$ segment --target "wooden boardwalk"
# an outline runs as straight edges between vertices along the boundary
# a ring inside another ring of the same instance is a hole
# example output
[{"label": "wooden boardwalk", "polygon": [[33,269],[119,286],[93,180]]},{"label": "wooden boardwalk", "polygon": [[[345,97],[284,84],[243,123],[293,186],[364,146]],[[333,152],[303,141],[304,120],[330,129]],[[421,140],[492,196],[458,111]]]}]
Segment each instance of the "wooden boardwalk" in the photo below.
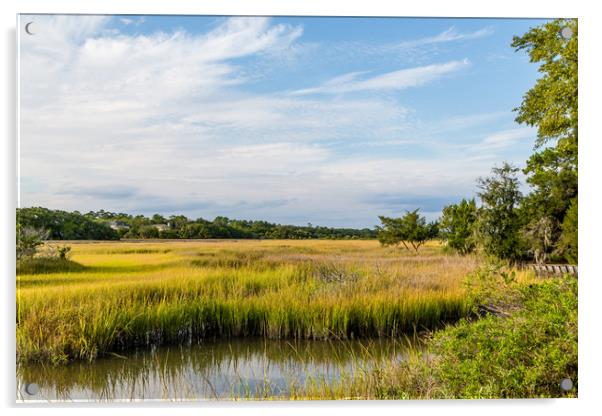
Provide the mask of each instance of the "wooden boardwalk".
[{"label": "wooden boardwalk", "polygon": [[560,276],[567,274],[578,276],[578,265],[556,264],[528,264],[524,267],[534,270],[537,276],[541,277],[545,277]]}]

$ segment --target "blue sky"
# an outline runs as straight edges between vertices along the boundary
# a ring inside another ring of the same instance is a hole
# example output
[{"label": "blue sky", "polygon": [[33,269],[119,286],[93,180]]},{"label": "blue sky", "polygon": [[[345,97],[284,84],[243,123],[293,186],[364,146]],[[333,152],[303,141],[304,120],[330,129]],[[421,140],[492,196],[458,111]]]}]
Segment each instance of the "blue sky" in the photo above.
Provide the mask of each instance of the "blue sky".
[{"label": "blue sky", "polygon": [[515,124],[513,110],[538,77],[537,68],[523,53],[515,53],[510,46],[512,38],[545,21],[527,19],[308,18],[140,16],[51,16],[21,15],[20,26],[32,21],[34,36],[20,35],[20,206],[43,206],[56,209],[88,211],[101,209],[133,213],[183,214],[193,218],[225,215],[233,218],[260,219],[284,223],[360,227],[376,225],[378,215],[399,215],[407,209],[421,208],[430,220],[438,216],[443,206],[474,194],[476,177],[487,175],[493,166],[507,160],[521,167],[533,149],[535,130]]}]

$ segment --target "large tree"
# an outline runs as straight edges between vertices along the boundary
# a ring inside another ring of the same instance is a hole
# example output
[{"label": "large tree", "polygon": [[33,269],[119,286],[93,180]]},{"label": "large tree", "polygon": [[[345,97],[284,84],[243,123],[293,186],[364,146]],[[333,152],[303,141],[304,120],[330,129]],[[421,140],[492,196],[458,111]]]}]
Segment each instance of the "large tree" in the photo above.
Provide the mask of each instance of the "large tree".
[{"label": "large tree", "polygon": [[557,19],[541,26],[533,28],[520,37],[514,37],[512,45],[518,51],[527,51],[531,62],[539,64],[539,71],[542,75],[533,87],[524,96],[521,105],[515,109],[517,113],[516,121],[537,128],[537,138],[533,155],[529,158],[524,172],[533,190],[524,201],[524,213],[530,220],[526,232],[541,250],[545,245],[545,238],[549,238],[551,243],[548,247],[555,248],[566,257],[575,257],[567,247],[576,247],[576,244],[558,244],[576,234],[577,220],[565,222],[565,217],[570,206],[576,206],[578,193],[578,53],[578,29],[577,20],[569,19]]},{"label": "large tree", "polygon": [[444,207],[440,223],[440,234],[446,241],[448,246],[463,255],[470,253],[476,248],[475,231],[475,225],[477,218],[477,207],[474,199],[469,200],[463,199],[460,203],[451,205]]},{"label": "large tree", "polygon": [[493,167],[491,177],[478,179],[478,186],[480,190],[477,194],[482,202],[478,217],[477,230],[480,240],[486,253],[493,256],[511,261],[515,261],[524,256],[524,249],[520,231],[523,225],[523,220],[520,214],[519,206],[522,199],[517,176],[519,169],[505,162],[501,167]]}]

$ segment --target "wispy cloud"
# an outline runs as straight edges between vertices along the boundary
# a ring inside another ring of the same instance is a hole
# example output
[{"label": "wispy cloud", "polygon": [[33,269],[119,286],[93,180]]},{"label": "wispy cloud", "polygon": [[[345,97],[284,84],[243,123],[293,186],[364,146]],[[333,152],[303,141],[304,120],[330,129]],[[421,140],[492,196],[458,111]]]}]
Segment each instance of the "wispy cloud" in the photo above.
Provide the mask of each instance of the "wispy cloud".
[{"label": "wispy cloud", "polygon": [[473,32],[461,33],[453,26],[442,32],[433,36],[427,37],[401,42],[397,44],[397,47],[402,48],[412,48],[420,46],[466,40],[470,40],[482,38],[493,34],[494,32],[492,27],[485,27]]},{"label": "wispy cloud", "polygon": [[127,26],[131,25],[138,26],[144,23],[146,19],[143,16],[136,18],[129,18],[125,17],[120,19],[120,21],[123,25]]},{"label": "wispy cloud", "polygon": [[[182,212],[192,217],[223,215],[287,222],[358,226],[371,225],[377,213],[392,214],[425,198],[424,207],[433,210],[440,203],[428,195],[465,195],[471,191],[475,177],[488,173],[492,159],[458,148],[444,155],[432,152],[420,159],[409,154],[438,134],[500,121],[496,112],[447,119],[424,130],[412,108],[387,92],[421,87],[442,79],[452,83],[452,77],[472,65],[463,55],[437,63],[376,65],[370,54],[351,58],[363,64],[342,68],[338,76],[312,78],[311,88],[291,92],[295,87],[269,79],[257,89],[256,69],[268,65],[274,74],[301,60],[303,71],[314,63],[300,42],[304,32],[301,26],[281,23],[267,18],[223,18],[206,33],[192,33],[183,29],[148,32],[120,33],[124,26],[137,24],[108,18],[36,16],[35,21],[44,36],[24,37],[21,42],[21,127],[21,204],[83,211],[102,208],[117,211],[168,214]],[[414,45],[434,45],[486,36],[487,30],[463,33],[451,29],[433,37],[415,40]],[[493,153],[520,138],[511,133],[500,133],[476,142]],[[317,45],[310,53],[324,53],[324,45]]]},{"label": "wispy cloud", "polygon": [[355,72],[342,75],[332,79],[317,87],[294,91],[292,94],[297,95],[323,93],[338,94],[352,92],[372,90],[400,90],[408,88],[421,86],[468,67],[471,64],[467,58],[462,60],[398,70],[362,79],[358,79],[365,72]]},{"label": "wispy cloud", "polygon": [[533,139],[536,135],[536,130],[529,127],[522,128],[518,128],[510,129],[494,133],[487,136],[478,144],[473,146],[479,150],[497,150],[509,147],[524,139]]}]

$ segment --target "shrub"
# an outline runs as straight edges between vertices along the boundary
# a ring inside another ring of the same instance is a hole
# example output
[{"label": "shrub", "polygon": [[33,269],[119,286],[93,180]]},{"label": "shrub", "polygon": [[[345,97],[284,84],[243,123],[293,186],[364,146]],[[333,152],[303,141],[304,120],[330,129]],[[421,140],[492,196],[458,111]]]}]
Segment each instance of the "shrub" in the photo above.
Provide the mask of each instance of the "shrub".
[{"label": "shrub", "polygon": [[48,233],[46,230],[38,229],[31,227],[24,227],[17,223],[16,232],[16,254],[17,260],[28,257],[31,258],[36,254],[38,247],[42,245],[44,240],[48,237]]}]

